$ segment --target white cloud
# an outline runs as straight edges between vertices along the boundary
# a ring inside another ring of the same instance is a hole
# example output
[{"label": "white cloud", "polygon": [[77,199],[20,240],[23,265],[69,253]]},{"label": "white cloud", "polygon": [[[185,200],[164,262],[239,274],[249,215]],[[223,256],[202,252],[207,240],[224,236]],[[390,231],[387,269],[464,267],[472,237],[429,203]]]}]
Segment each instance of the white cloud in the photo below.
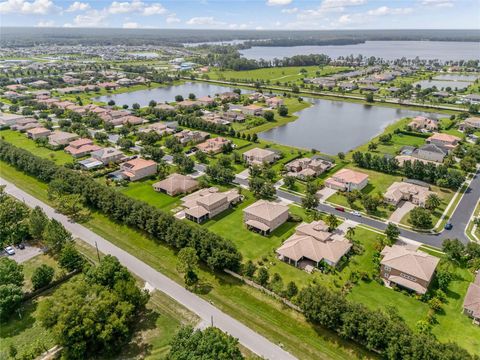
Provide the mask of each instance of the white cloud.
[{"label": "white cloud", "polygon": [[54,21],[52,20],[40,20],[36,25],[36,27],[54,27],[55,25]]},{"label": "white cloud", "polygon": [[164,14],[166,14],[168,10],[159,3],[154,3],[144,8],[142,13],[146,16]]},{"label": "white cloud", "polygon": [[282,13],[293,14],[298,12],[298,8],[294,7],[296,8],[290,8],[282,9],[281,11]]},{"label": "white cloud", "polygon": [[23,14],[39,14],[44,15],[52,12],[58,9],[51,0],[36,0],[32,1],[18,0],[8,0],[0,3],[0,14],[16,13]]},{"label": "white cloud", "polygon": [[74,2],[74,3],[70,5],[66,11],[69,12],[85,11],[90,9],[90,4],[77,1]]},{"label": "white cloud", "polygon": [[91,10],[86,13],[81,15],[77,15],[73,20],[73,24],[69,23],[64,24],[64,27],[103,27],[107,25],[105,22],[106,16],[105,12],[96,10]]},{"label": "white cloud", "polygon": [[291,0],[267,0],[267,5],[270,6],[283,6],[288,5],[293,1]]},{"label": "white cloud", "polygon": [[249,26],[246,24],[240,24],[232,23],[231,25],[230,23],[228,27],[231,29],[245,29]]},{"label": "white cloud", "polygon": [[384,6],[371,10],[368,11],[367,14],[373,16],[396,15],[403,15],[411,13],[414,10],[411,8],[390,8],[386,6]]},{"label": "white cloud", "polygon": [[166,21],[169,24],[178,23],[182,21],[174,14],[171,14],[167,16]]},{"label": "white cloud", "polygon": [[217,21],[212,17],[193,17],[186,22],[186,24],[191,25],[221,25],[225,24],[225,23]]},{"label": "white cloud", "polygon": [[257,30],[264,30],[264,27],[262,26],[258,26],[254,29]]},{"label": "white cloud", "polygon": [[349,24],[353,22],[354,21],[351,15],[347,14],[340,16],[340,18],[338,20],[339,23],[345,25],[345,24]]},{"label": "white cloud", "polygon": [[128,2],[129,1],[123,2],[113,1],[110,5],[107,11],[111,14],[119,14],[143,11],[144,7],[144,3],[142,1],[136,0],[132,0],[134,1]]},{"label": "white cloud", "polygon": [[325,9],[333,9],[342,8],[361,5],[366,3],[366,0],[324,0],[321,5],[320,8]]},{"label": "white cloud", "polygon": [[128,22],[124,23],[122,27],[125,29],[136,29],[140,27],[138,23],[134,22]]},{"label": "white cloud", "polygon": [[421,5],[425,6],[434,7],[453,7],[454,5],[455,4],[451,1],[447,0],[422,0],[421,3]]}]

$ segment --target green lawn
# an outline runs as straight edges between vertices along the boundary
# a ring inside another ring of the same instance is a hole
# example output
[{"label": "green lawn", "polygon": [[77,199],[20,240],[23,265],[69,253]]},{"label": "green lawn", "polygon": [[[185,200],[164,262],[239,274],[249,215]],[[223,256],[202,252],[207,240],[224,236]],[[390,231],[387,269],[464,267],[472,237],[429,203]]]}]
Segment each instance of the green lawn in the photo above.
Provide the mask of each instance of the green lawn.
[{"label": "green lawn", "polygon": [[142,180],[130,183],[125,187],[120,190],[124,194],[145,202],[149,204],[157,207],[163,209],[169,210],[179,205],[180,203],[180,197],[176,196],[171,196],[165,193],[157,192],[153,189],[152,185],[160,180],[156,179],[149,179],[147,180]]},{"label": "green lawn", "polygon": [[[367,352],[353,343],[342,339],[336,335],[324,329],[313,326],[306,321],[304,317],[293,310],[287,308],[277,301],[266,295],[224,274],[201,270],[199,274],[201,281],[211,286],[211,291],[203,296],[221,309],[274,342],[283,344],[286,350],[303,359],[337,359],[376,358],[373,354]],[[163,245],[153,241],[138,231],[133,230],[122,224],[114,223],[102,215],[94,213],[91,219],[84,225],[135,256],[179,283],[183,283],[181,275],[177,272],[175,251]],[[6,167],[2,164],[2,177],[8,180],[15,180],[16,185],[28,192],[35,187],[33,194],[43,201],[48,201],[45,186],[39,186],[39,181],[27,176],[20,176],[20,181],[16,181],[19,172],[12,168],[8,167],[8,171],[3,171]]]},{"label": "green lawn", "polygon": [[25,279],[24,288],[25,291],[31,291],[32,287],[31,278],[36,268],[43,264],[45,264],[55,269],[55,275],[54,279],[58,278],[64,272],[59,266],[57,262],[51,256],[44,254],[39,254],[33,258],[23,263],[22,262]]},{"label": "green lawn", "polygon": [[0,130],[0,137],[14,145],[29,151],[40,157],[49,159],[54,161],[58,164],[64,164],[73,161],[73,157],[62,150],[52,150],[45,147],[41,147],[36,144],[34,140],[27,138],[26,134],[11,130]]},{"label": "green lawn", "polygon": [[[342,67],[326,66],[321,68],[317,66],[307,66],[303,67],[278,67],[263,69],[240,71],[221,71],[216,69],[208,73],[208,75],[211,79],[242,80],[251,80],[256,81],[260,80],[269,81],[273,84],[277,81],[286,82],[300,83],[303,77],[317,77],[316,71],[319,71],[319,76],[324,76],[348,70],[348,67]],[[304,68],[308,72],[304,75],[299,72]]]}]

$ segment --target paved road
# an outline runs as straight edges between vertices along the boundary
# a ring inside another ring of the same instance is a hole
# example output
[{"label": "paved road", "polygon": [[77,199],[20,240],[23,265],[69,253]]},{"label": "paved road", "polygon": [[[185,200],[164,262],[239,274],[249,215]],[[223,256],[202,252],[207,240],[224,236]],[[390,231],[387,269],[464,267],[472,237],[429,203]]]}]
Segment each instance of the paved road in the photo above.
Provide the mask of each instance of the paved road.
[{"label": "paved road", "polygon": [[[465,234],[465,230],[468,224],[471,215],[475,208],[477,202],[480,197],[480,175],[476,173],[467,190],[458,204],[457,208],[451,216],[450,221],[453,225],[453,230],[445,230],[438,234],[424,233],[417,232],[400,228],[400,236],[420,242],[432,246],[441,247],[442,242],[446,239],[451,239],[456,238],[466,244],[470,241]],[[320,204],[317,209],[329,213],[370,226],[382,231],[386,229],[387,223],[377,220],[365,217],[359,217],[347,212],[342,212],[327,204]],[[301,198],[298,196],[279,189],[277,189],[277,195],[281,198],[299,203],[301,203]]]},{"label": "paved road", "polygon": [[18,188],[12,183],[0,178],[0,185],[6,185],[6,192],[32,207],[40,206],[48,216],[61,222],[75,237],[79,238],[93,246],[97,244],[100,251],[117,257],[121,263],[134,273],[152,286],[168,295],[199,316],[204,324],[210,324],[212,317],[215,326],[239,339],[240,343],[258,355],[268,359],[291,360],[296,358],[238,321],[219,310],[207,301],[192,293],[127,252],[114,245],[82,225],[70,222],[68,218],[58,213],[51,207]]}]

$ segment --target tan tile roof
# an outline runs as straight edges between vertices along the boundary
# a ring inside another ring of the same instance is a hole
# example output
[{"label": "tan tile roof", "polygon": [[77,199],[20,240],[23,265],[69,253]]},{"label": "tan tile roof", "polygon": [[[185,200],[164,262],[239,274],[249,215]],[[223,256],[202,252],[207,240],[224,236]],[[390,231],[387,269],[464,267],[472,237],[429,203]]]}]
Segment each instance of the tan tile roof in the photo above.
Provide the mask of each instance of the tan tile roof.
[{"label": "tan tile roof", "polygon": [[128,168],[131,171],[137,171],[147,167],[149,167],[157,164],[156,162],[152,160],[148,160],[140,158],[135,158],[124,163],[120,166]]},{"label": "tan tile roof", "polygon": [[265,220],[270,221],[275,219],[285,213],[289,211],[288,206],[264,200],[259,200],[243,210],[246,213],[256,216]]},{"label": "tan tile roof", "polygon": [[183,175],[175,173],[170,175],[165,179],[152,185],[156,189],[162,189],[170,193],[184,193],[189,192],[198,187],[198,181],[188,176]]},{"label": "tan tile roof", "polygon": [[381,253],[383,257],[381,264],[392,268],[415,277],[426,281],[430,281],[432,277],[440,259],[436,257],[419,250],[415,251],[404,246],[394,245],[390,247],[386,246]]},{"label": "tan tile roof", "polygon": [[457,142],[461,140],[459,137],[453,135],[442,133],[435,133],[427,139],[427,141],[438,140],[438,141],[454,143],[455,142]]},{"label": "tan tile roof", "polygon": [[368,175],[360,172],[354,171],[350,169],[342,169],[333,175],[333,177],[343,183],[348,183],[359,184],[369,177]]},{"label": "tan tile roof", "polygon": [[267,149],[258,148],[254,148],[252,149],[247,151],[243,153],[244,156],[251,157],[259,158],[261,159],[269,156],[273,154],[275,154],[276,153],[272,151]]}]

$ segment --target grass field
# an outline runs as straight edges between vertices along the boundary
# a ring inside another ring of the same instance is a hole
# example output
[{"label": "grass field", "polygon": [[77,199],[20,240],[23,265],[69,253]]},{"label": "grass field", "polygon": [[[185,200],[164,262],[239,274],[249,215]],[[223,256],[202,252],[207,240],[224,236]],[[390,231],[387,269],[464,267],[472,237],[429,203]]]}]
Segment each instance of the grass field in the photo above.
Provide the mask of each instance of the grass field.
[{"label": "grass field", "polygon": [[[326,330],[309,324],[301,314],[287,308],[277,301],[225,274],[201,270],[199,274],[201,281],[211,286],[211,291],[203,296],[221,309],[274,342],[283,344],[286,350],[303,359],[339,359],[376,358],[372,354]],[[179,283],[183,283],[182,277],[176,270],[176,259],[175,252],[164,245],[156,243],[137,231],[131,229],[124,225],[115,223],[109,220],[105,216],[94,213],[91,219],[84,225],[135,256]],[[1,176],[10,181],[14,181],[17,186],[48,203],[46,191],[46,186],[35,179],[24,175],[20,176],[18,171],[1,163],[2,169]],[[33,187],[34,191],[30,192]]]},{"label": "grass field", "polygon": [[[282,83],[289,82],[296,83],[300,83],[303,77],[313,77],[324,76],[348,70],[348,67],[341,67],[327,66],[323,67],[313,66],[307,66],[303,67],[281,67],[262,69],[243,71],[224,71],[214,70],[209,72],[208,75],[211,79],[223,80],[221,79],[230,80],[246,80],[257,81],[261,80],[265,81],[269,81],[273,84],[278,81]],[[299,72],[304,69],[308,72],[304,74]]]},{"label": "grass field", "polygon": [[31,278],[36,268],[43,264],[45,264],[53,268],[54,268],[55,272],[54,279],[58,278],[58,277],[63,271],[59,266],[57,262],[51,256],[44,254],[40,254],[29,260],[23,263],[23,270],[25,278],[24,289],[26,291],[31,291],[32,287]]},{"label": "grass field", "polygon": [[62,150],[52,150],[45,147],[41,147],[36,144],[34,140],[27,138],[26,134],[11,130],[0,130],[0,137],[16,146],[24,149],[29,151],[33,153],[37,156],[51,160],[60,165],[73,161],[73,157]]},{"label": "grass field", "polygon": [[151,185],[159,181],[158,179],[149,179],[147,180],[142,180],[130,183],[125,187],[120,190],[124,194],[140,200],[157,207],[162,209],[169,210],[177,206],[180,202],[180,196],[171,196],[160,192],[156,192]]}]

